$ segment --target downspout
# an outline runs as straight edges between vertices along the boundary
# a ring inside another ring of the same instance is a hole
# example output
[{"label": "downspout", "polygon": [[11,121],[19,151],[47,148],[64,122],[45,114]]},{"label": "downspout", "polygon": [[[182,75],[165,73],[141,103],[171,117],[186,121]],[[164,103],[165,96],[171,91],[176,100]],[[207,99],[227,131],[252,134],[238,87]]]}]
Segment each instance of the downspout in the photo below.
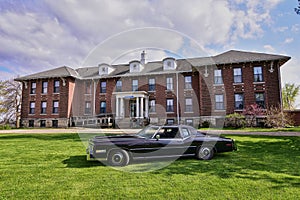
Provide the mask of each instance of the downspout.
[{"label": "downspout", "polygon": [[180,124],[180,120],[179,109],[179,97],[178,99],[179,95],[179,87],[178,78],[179,80],[178,76],[178,72],[176,72],[176,100],[177,114],[177,123]]},{"label": "downspout", "polygon": [[93,84],[93,91],[94,89],[93,94],[93,116],[95,116],[95,112],[96,106],[95,108],[96,104],[95,106],[96,92],[96,83],[95,85],[96,81],[93,79],[92,78]]}]

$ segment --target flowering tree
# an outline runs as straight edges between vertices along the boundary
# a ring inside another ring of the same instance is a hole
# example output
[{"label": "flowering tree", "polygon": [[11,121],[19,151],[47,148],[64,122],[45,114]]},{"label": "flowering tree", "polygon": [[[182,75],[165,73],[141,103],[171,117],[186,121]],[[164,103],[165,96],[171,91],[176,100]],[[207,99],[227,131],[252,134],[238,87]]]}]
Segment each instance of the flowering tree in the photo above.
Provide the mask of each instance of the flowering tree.
[{"label": "flowering tree", "polygon": [[243,115],[245,115],[246,116],[248,120],[247,120],[248,122],[248,126],[252,127],[257,124],[255,122],[255,121],[258,116],[261,116],[265,114],[265,111],[257,104],[253,104],[248,106],[247,106],[243,113]]}]

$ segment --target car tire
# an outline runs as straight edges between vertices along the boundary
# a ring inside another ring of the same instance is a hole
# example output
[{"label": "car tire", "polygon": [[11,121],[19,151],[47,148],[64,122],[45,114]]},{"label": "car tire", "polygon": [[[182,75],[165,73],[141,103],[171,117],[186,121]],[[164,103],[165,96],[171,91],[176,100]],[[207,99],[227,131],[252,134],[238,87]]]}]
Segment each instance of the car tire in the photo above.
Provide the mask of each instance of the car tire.
[{"label": "car tire", "polygon": [[108,164],[112,166],[119,166],[117,167],[125,166],[129,164],[130,158],[128,152],[122,149],[115,149],[117,150],[113,150],[109,153],[108,158]]},{"label": "car tire", "polygon": [[214,154],[214,149],[212,147],[208,146],[202,146],[198,148],[196,155],[197,158],[203,160],[209,160],[213,158]]}]

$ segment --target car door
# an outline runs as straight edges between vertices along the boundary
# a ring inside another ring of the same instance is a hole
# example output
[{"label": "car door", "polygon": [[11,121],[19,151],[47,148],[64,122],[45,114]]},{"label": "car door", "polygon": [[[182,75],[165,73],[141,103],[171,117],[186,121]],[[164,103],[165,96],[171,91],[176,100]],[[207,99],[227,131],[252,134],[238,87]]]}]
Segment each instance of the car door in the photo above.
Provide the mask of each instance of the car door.
[{"label": "car door", "polygon": [[183,151],[182,149],[184,146],[183,139],[181,136],[180,132],[179,127],[162,127],[156,134],[154,139],[152,142],[152,146],[157,149],[155,152],[155,156],[160,157],[174,156],[178,156],[182,155]]},{"label": "car door", "polygon": [[181,127],[180,132],[181,130],[181,135],[183,139],[182,149],[184,149],[184,153],[182,154],[189,155],[195,154],[197,147],[193,142],[194,141],[193,132],[194,130],[191,129],[191,127]]}]

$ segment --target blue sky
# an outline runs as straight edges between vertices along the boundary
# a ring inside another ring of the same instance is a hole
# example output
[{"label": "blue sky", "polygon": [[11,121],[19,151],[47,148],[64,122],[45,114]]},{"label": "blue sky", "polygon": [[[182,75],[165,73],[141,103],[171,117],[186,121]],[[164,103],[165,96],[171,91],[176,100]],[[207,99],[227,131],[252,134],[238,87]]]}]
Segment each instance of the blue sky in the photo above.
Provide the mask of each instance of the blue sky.
[{"label": "blue sky", "polygon": [[[122,56],[121,62],[127,62],[126,60],[139,58],[137,53],[144,47],[149,48],[157,47],[163,51],[151,50],[147,52],[148,60],[158,60],[166,56],[167,51],[184,56],[197,56],[197,48],[208,55],[215,55],[233,49],[287,55],[293,58],[281,68],[283,82],[300,84],[300,57],[299,50],[300,16],[295,13],[294,8],[298,6],[298,0],[180,0],[176,1],[168,0],[130,0],[126,1],[116,0],[89,0],[85,1],[65,0],[56,1],[50,0],[0,0],[0,67],[1,79],[6,79],[33,73],[65,65],[76,68],[82,67],[86,64],[91,65],[114,60],[110,56],[123,55],[126,49],[128,56]],[[99,45],[108,55],[96,57],[94,63],[86,63],[86,59]],[[165,31],[158,31],[165,36],[148,31],[141,31],[142,35],[132,30],[141,29],[145,27],[160,27]],[[148,44],[139,42],[148,39]],[[115,54],[109,54],[112,50]],[[169,32],[174,31],[175,35]]]}]

